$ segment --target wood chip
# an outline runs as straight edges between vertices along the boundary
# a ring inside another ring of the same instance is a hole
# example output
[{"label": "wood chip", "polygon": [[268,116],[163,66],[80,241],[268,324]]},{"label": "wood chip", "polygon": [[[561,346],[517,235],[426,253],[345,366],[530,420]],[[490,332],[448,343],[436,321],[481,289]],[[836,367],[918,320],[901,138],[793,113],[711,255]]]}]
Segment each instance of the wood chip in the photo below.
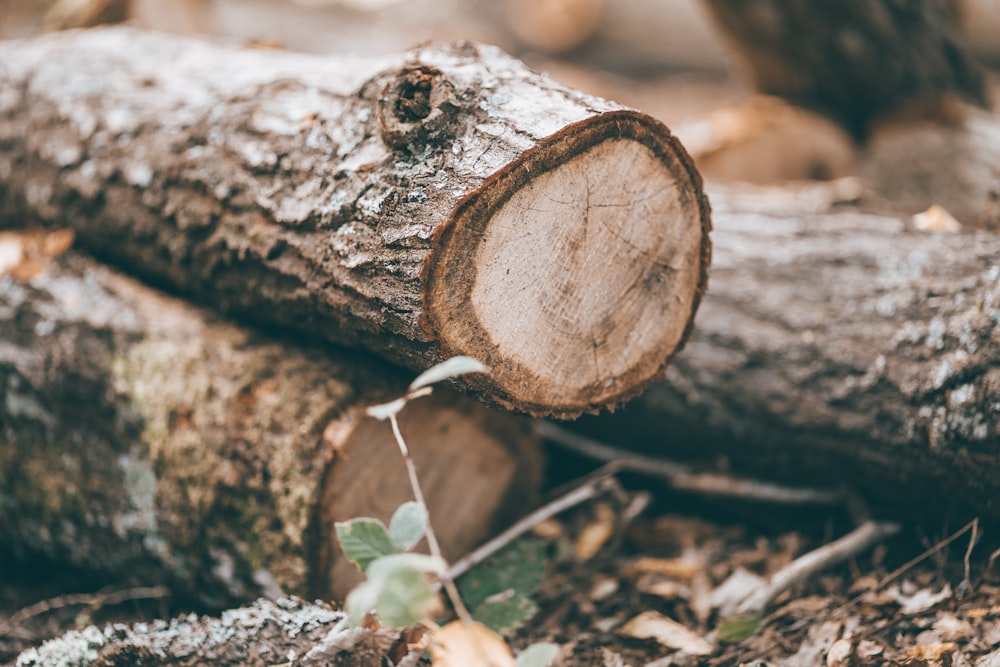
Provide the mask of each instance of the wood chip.
[{"label": "wood chip", "polygon": [[949,212],[939,205],[934,204],[925,211],[914,215],[912,219],[913,226],[917,231],[928,232],[957,233],[962,230],[962,226]]}]

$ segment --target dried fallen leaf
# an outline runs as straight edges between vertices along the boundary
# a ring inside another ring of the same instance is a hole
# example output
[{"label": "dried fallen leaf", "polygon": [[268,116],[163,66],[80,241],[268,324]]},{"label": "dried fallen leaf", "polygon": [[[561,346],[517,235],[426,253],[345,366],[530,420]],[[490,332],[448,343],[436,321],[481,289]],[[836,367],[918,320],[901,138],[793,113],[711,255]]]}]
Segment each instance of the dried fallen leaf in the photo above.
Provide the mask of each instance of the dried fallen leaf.
[{"label": "dried fallen leaf", "polygon": [[720,614],[723,618],[727,618],[737,611],[741,603],[753,593],[765,585],[766,581],[761,577],[739,566],[726,580],[712,591],[710,599],[712,607],[720,610]]},{"label": "dried fallen leaf", "polygon": [[883,653],[884,648],[876,642],[869,640],[861,640],[858,645],[855,651],[855,654],[858,659],[862,661],[869,661]]},{"label": "dried fallen leaf", "polygon": [[612,577],[600,576],[595,579],[590,591],[590,599],[593,601],[600,601],[608,598],[615,594],[619,589],[620,585],[618,580]]},{"label": "dried fallen leaf", "polygon": [[898,587],[892,587],[886,591],[900,606],[900,612],[908,615],[921,613],[954,596],[950,585],[946,584],[939,592],[934,592],[928,588],[921,589],[911,594],[906,594]]},{"label": "dried fallen leaf", "polygon": [[925,211],[914,215],[912,219],[913,226],[917,231],[928,232],[959,233],[962,229],[962,226],[949,212],[939,205],[934,204]]},{"label": "dried fallen leaf", "polygon": [[691,588],[674,580],[664,578],[657,575],[648,574],[640,577],[635,583],[636,590],[642,593],[653,595],[670,600],[681,598],[686,599],[691,597]]},{"label": "dried fallen leaf", "polygon": [[646,611],[627,622],[619,631],[623,634],[637,638],[649,638],[654,639],[664,646],[695,655],[708,655],[714,651],[713,645],[696,633],[677,622],[655,611]]},{"label": "dried fallen leaf", "polygon": [[644,557],[636,558],[627,565],[623,572],[624,576],[634,576],[638,574],[652,573],[664,575],[675,579],[688,580],[706,567],[705,562],[692,553],[687,553],[679,558],[662,558]]},{"label": "dried fallen leaf", "polygon": [[968,621],[958,618],[952,614],[948,613],[944,613],[935,620],[932,626],[932,630],[940,640],[947,641],[952,641],[968,639],[976,635],[976,630]]},{"label": "dried fallen leaf", "polygon": [[616,519],[613,509],[604,502],[595,506],[595,519],[581,530],[574,544],[574,557],[581,562],[587,561],[595,556],[614,534]]},{"label": "dried fallen leaf", "polygon": [[23,243],[20,237],[15,234],[4,233],[0,235],[0,275],[5,275],[21,263],[23,255]]},{"label": "dried fallen leaf", "polygon": [[935,660],[940,660],[943,655],[954,652],[957,648],[957,644],[953,642],[935,642],[937,643],[919,645],[912,647],[903,654],[909,658],[926,661]]},{"label": "dried fallen leaf", "polygon": [[436,667],[515,667],[515,660],[509,648],[502,638],[480,623],[465,624],[459,619],[442,627],[432,629],[429,647],[433,663]]},{"label": "dried fallen leaf", "polygon": [[71,247],[74,237],[72,230],[56,230],[54,231],[18,231],[0,232],[0,276],[9,275],[18,281],[26,281],[44,272],[46,261],[63,253]]},{"label": "dried fallen leaf", "polygon": [[851,664],[851,660],[854,648],[853,643],[850,639],[842,638],[834,642],[828,651],[826,657],[826,667],[846,667]]}]

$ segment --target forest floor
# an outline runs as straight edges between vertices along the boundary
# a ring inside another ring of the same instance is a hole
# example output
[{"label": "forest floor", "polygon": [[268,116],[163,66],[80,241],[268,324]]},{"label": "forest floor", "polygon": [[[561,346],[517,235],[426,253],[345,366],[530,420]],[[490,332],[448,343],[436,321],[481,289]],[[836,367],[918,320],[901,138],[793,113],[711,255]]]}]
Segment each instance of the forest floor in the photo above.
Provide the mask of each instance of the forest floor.
[{"label": "forest floor", "polygon": [[[626,518],[628,502],[598,500],[541,525],[534,536],[548,542],[546,572],[534,597],[540,611],[511,638],[516,647],[544,640],[560,644],[563,667],[591,665],[646,667],[748,665],[779,667],[890,665],[991,667],[1000,664],[1000,551],[992,552],[979,527],[903,528],[897,535],[840,563],[814,573],[778,596],[759,618],[723,618],[726,608],[758,589],[797,558],[836,539],[853,527],[843,511],[776,507],[739,501],[706,500],[670,494],[636,480],[628,480],[631,498],[652,494],[649,509],[633,519]],[[97,581],[90,575],[53,564],[0,562],[0,664],[12,663],[19,652],[65,632],[93,624],[146,622],[205,610],[124,576],[120,581]]]}]

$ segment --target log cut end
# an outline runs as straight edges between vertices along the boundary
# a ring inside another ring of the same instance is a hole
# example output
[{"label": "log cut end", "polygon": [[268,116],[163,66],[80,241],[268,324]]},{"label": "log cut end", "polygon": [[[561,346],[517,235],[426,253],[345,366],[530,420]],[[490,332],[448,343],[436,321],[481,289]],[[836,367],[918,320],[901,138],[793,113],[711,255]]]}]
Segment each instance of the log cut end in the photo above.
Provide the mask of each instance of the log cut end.
[{"label": "log cut end", "polygon": [[700,179],[685,151],[662,125],[640,114],[619,110],[570,125],[491,178],[459,205],[441,234],[439,251],[428,265],[428,319],[446,354],[465,354],[483,360],[492,370],[478,388],[503,407],[525,410],[537,416],[573,417],[626,401],[661,374],[669,358],[683,346],[708,278],[710,218]]},{"label": "log cut end", "polygon": [[[527,424],[496,413],[459,394],[439,390],[429,398],[413,402],[401,416],[400,427],[413,455],[433,525],[446,558],[454,561],[478,545],[489,533],[531,508],[541,482],[542,463],[537,441],[526,431]],[[318,540],[309,595],[341,601],[365,577],[344,558],[336,539],[335,523],[367,515],[388,523],[398,505],[413,499],[406,469],[388,424],[355,413],[344,414],[329,425],[323,439],[332,447],[336,459],[326,473],[316,515]]]}]

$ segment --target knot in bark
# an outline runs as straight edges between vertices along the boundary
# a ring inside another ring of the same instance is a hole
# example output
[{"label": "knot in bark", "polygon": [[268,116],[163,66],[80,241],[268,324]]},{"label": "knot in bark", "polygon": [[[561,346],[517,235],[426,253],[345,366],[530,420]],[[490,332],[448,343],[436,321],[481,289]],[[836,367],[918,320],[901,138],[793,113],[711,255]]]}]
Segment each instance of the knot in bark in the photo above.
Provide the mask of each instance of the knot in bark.
[{"label": "knot in bark", "polygon": [[377,107],[379,124],[383,140],[390,148],[399,151],[418,152],[422,146],[442,141],[449,133],[449,126],[453,122],[456,107],[451,101],[454,89],[441,70],[425,65],[413,65],[402,68],[384,87]]}]

